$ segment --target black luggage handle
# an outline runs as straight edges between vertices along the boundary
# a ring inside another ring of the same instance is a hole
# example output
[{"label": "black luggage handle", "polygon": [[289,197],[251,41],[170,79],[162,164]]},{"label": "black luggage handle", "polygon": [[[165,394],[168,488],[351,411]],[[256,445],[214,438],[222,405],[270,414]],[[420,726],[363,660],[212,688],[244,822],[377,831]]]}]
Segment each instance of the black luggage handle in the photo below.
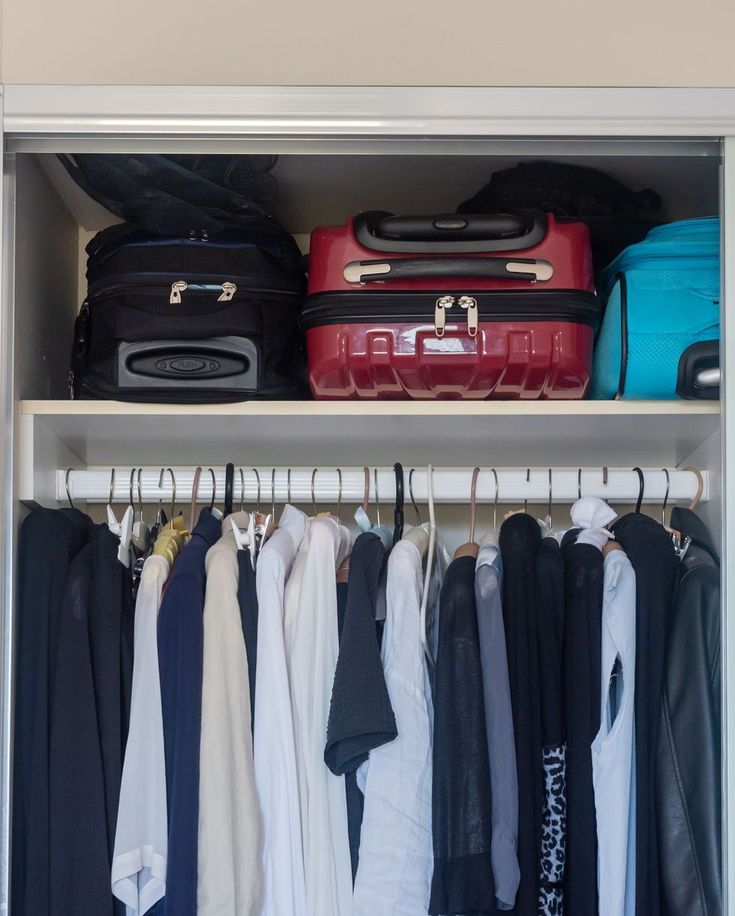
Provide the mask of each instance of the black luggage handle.
[{"label": "black luggage handle", "polygon": [[513,213],[485,214],[456,214],[433,216],[398,216],[382,211],[368,211],[355,216],[353,223],[356,238],[363,247],[380,252],[435,253],[456,253],[512,251],[526,249],[536,245],[544,239],[547,229],[547,215],[537,210],[520,210]]},{"label": "black luggage handle", "polygon": [[464,278],[490,278],[511,280],[548,281],[554,276],[553,264],[545,260],[518,258],[514,259],[498,258],[419,258],[409,259],[354,261],[347,264],[343,272],[344,279],[350,283],[364,283],[402,280]]}]

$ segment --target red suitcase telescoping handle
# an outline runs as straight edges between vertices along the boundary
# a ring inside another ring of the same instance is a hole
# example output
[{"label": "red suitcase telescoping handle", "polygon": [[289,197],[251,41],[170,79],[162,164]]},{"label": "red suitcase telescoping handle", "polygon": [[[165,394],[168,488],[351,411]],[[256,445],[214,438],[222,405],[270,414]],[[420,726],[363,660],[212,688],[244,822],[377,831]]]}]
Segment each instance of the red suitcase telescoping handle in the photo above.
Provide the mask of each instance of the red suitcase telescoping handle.
[{"label": "red suitcase telescoping handle", "polygon": [[373,251],[403,253],[490,253],[528,249],[540,243],[545,238],[547,230],[547,215],[538,210],[523,210],[510,213],[488,214],[454,214],[435,216],[398,216],[382,211],[363,212],[354,218],[353,225],[356,238],[363,247]]},{"label": "red suitcase telescoping handle", "polygon": [[496,258],[443,258],[438,258],[353,261],[346,265],[343,272],[344,279],[349,283],[363,283],[402,280],[462,278],[484,278],[537,281],[549,281],[553,276],[553,264],[545,260],[518,258],[514,259]]}]

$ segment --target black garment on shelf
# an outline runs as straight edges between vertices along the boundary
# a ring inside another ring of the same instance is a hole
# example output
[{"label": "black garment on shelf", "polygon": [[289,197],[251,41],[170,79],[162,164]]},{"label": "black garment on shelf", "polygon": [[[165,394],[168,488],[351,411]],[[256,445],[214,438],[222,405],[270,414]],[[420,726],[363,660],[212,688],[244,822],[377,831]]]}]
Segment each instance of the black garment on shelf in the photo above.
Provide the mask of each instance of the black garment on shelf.
[{"label": "black garment on shelf", "polygon": [[541,539],[538,522],[528,514],[521,513],[510,516],[501,527],[499,540],[503,566],[503,607],[516,748],[519,799],[518,858],[521,874],[515,909],[516,916],[537,916],[539,892],[539,854],[542,832],[542,816],[544,796],[544,783],[542,763],[542,722],[536,617],[536,583],[534,558]]},{"label": "black garment on shelf", "polygon": [[474,590],[475,558],[464,556],[452,561],[447,571],[442,590],[435,689],[432,800],[432,823],[434,864],[429,911],[432,916],[496,913],[496,906],[491,855],[491,789],[483,697],[482,670]]},{"label": "black garment on shelf", "polygon": [[56,641],[63,594],[70,564],[85,542],[93,526],[88,517],[77,510],[51,510],[42,508],[33,511],[24,521],[20,532],[17,630],[12,839],[12,913],[47,916],[50,911],[49,873],[50,861],[49,814],[49,760],[50,694],[53,683],[51,665],[56,654]]},{"label": "black garment on shelf", "polygon": [[[345,773],[345,785],[348,825],[348,836],[350,849],[351,865],[353,885],[356,877],[359,861],[359,851],[361,832],[361,827],[364,810],[364,796],[357,784],[357,770]],[[347,608],[348,583],[337,582],[338,630],[340,640],[342,632]]]},{"label": "black garment on shelf", "polygon": [[351,553],[346,607],[333,686],[328,723],[324,760],[331,771],[337,775],[356,770],[368,757],[369,751],[396,739],[397,730],[383,671],[375,620],[379,586],[386,559],[386,551],[379,537],[366,531],[357,537]]},{"label": "black garment on shelf", "polygon": [[190,540],[175,563],[163,596],[157,622],[157,637],[167,788],[168,841],[166,896],[156,906],[157,915],[166,911],[173,916],[197,916],[198,812],[203,653],[203,613],[206,579],[206,553],[220,537],[221,523],[205,508],[201,513]]},{"label": "black garment on shelf", "polygon": [[50,868],[51,914],[62,916],[124,914],[124,905],[111,895],[110,872],[130,700],[133,647],[133,613],[128,571],[117,561],[118,538],[101,524],[72,562],[66,584],[60,622],[52,692],[50,744],[50,825],[51,855]]},{"label": "black garment on shelf", "polygon": [[567,740],[566,768],[567,832],[565,882],[565,916],[586,916],[597,911],[597,838],[591,748],[600,724],[601,661],[601,623],[604,576],[604,559],[602,551],[594,545],[576,543],[577,531],[573,529],[565,535],[562,545],[565,577],[566,617],[564,648],[564,698]]},{"label": "black garment on shelf", "polygon": [[252,564],[250,549],[246,547],[237,551],[239,576],[238,581],[238,599],[247,658],[251,714],[251,732],[254,728],[255,693],[256,677],[258,616],[258,602],[256,588],[256,575]]},{"label": "black garment on shelf", "polygon": [[543,837],[539,850],[540,859],[539,868],[540,892],[539,913],[562,913],[564,905],[563,883],[565,864],[566,836],[566,734],[564,716],[562,665],[565,612],[564,565],[559,545],[553,537],[542,538],[535,556],[536,592],[536,619],[540,688],[544,778]]},{"label": "black garment on shelf", "polygon": [[669,622],[665,661],[661,727],[658,738],[656,779],[658,836],[661,858],[662,911],[670,916],[722,916],[721,766],[721,694],[720,571],[719,558],[706,526],[691,510],[676,507],[671,513],[671,526],[692,540],[681,562],[681,576]]},{"label": "black garment on shelf", "polygon": [[639,513],[631,513],[618,520],[613,527],[614,534],[628,556],[636,575],[636,645],[635,712],[636,809],[636,916],[657,916],[661,911],[659,844],[656,814],[656,759],[662,702],[666,637],[679,571],[679,564],[670,535],[656,520]]}]

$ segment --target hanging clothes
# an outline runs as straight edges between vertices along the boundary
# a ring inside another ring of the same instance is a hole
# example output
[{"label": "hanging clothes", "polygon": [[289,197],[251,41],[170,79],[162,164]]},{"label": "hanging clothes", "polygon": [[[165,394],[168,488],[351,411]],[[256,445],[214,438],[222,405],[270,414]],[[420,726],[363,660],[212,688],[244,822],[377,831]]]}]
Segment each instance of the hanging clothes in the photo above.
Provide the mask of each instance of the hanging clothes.
[{"label": "hanging clothes", "polygon": [[605,548],[604,567],[604,591],[602,613],[600,729],[592,745],[592,755],[598,847],[599,916],[635,916],[635,751],[634,738],[636,589],[635,574],[629,560],[620,546],[612,543]]},{"label": "hanging clothes", "polygon": [[376,631],[375,614],[380,582],[386,560],[386,551],[379,537],[372,533],[362,533],[356,540],[351,552],[346,608],[330,705],[324,761],[335,776],[356,770],[367,758],[371,750],[396,738],[396,723],[387,688]]},{"label": "hanging clothes", "polygon": [[190,540],[176,561],[158,612],[157,637],[166,773],[168,828],[168,860],[166,876],[166,910],[178,916],[196,916],[197,898],[197,854],[203,651],[203,615],[206,579],[205,561],[207,552],[221,536],[221,524],[206,507],[192,532]]},{"label": "hanging clothes", "polygon": [[[238,563],[235,533],[226,525],[221,539],[211,547],[206,556],[207,581],[203,617],[203,664],[198,833],[198,916],[220,916],[224,913],[251,916],[259,912],[261,889],[261,831],[259,807],[255,788],[248,665],[238,597]],[[235,513],[232,517],[238,527],[246,527],[246,513]]]},{"label": "hanging clothes", "polygon": [[359,862],[354,891],[353,916],[372,916],[376,913],[406,916],[425,916],[429,906],[432,875],[432,741],[433,713],[430,682],[420,635],[420,608],[423,583],[422,558],[415,544],[403,539],[394,546],[388,560],[386,595],[386,618],[381,654],[389,702],[398,736],[371,749],[368,761],[358,770],[358,779],[365,795]]},{"label": "hanging clothes", "polygon": [[482,691],[482,674],[474,589],[476,558],[464,556],[451,561],[442,589],[434,702],[435,711],[433,749],[432,818],[434,862],[429,913],[446,916],[454,914],[495,912],[495,894],[492,869],[492,827],[490,775]]},{"label": "hanging clothes", "polygon": [[157,618],[164,586],[169,575],[170,565],[166,557],[153,554],[145,561],[138,589],[135,611],[135,652],[129,734],[125,752],[111,876],[113,894],[125,903],[128,916],[143,915],[159,900],[165,897],[168,838],[165,759],[157,641]]},{"label": "hanging clothes", "polygon": [[597,911],[597,841],[591,747],[600,725],[601,641],[601,624],[603,589],[603,555],[599,544],[578,540],[579,529],[571,529],[561,542],[564,561],[566,618],[564,648],[564,700],[567,741],[566,767],[567,835],[564,892],[565,913],[569,916],[586,916]]},{"label": "hanging clothes", "polygon": [[613,527],[615,537],[627,554],[636,575],[635,763],[636,775],[636,916],[657,916],[661,906],[659,856],[659,840],[656,813],[656,758],[662,703],[666,638],[679,571],[679,564],[671,537],[660,523],[640,513],[631,513],[618,520]]},{"label": "hanging clothes", "polygon": [[370,532],[358,535],[351,552],[343,618],[339,625],[339,652],[331,698],[324,761],[335,775],[345,774],[348,811],[348,825],[353,883],[357,875],[363,807],[362,793],[358,787],[356,773],[359,765],[365,761],[371,749],[396,738],[396,724],[387,689],[380,654],[380,645],[376,625],[376,609],[386,561],[386,549],[377,534]]},{"label": "hanging clothes", "polygon": [[296,754],[305,873],[307,916],[348,916],[351,910],[352,884],[346,799],[344,779],[331,773],[324,763],[324,740],[327,730],[330,700],[338,656],[338,621],[336,571],[349,552],[350,533],[333,518],[318,518],[310,522],[286,588],[284,621]]},{"label": "hanging clothes", "polygon": [[671,514],[671,526],[690,542],[681,562],[680,581],[669,619],[665,660],[661,723],[658,738],[656,768],[656,813],[661,861],[662,911],[671,916],[722,916],[721,760],[721,688],[720,577],[719,558],[706,525],[690,510],[676,507]]},{"label": "hanging clothes", "polygon": [[520,879],[517,850],[518,830],[518,779],[506,643],[502,607],[502,564],[499,547],[490,542],[480,548],[476,565],[475,580],[475,594],[481,661],[485,717],[491,782],[492,812],[492,854],[493,874],[498,910],[513,909]]},{"label": "hanging clothes", "polygon": [[513,722],[516,750],[519,808],[518,835],[518,856],[520,875],[515,911],[520,916],[537,916],[539,900],[539,853],[542,834],[542,815],[545,795],[542,762],[542,723],[536,618],[536,582],[534,558],[541,539],[539,523],[526,513],[518,513],[509,517],[501,526],[499,541],[503,566],[503,612],[513,713]]},{"label": "hanging clothes", "polygon": [[563,883],[565,871],[566,845],[566,734],[563,705],[562,657],[565,620],[564,587],[564,566],[558,541],[550,536],[541,540],[534,557],[536,580],[536,620],[541,703],[542,758],[544,777],[544,793],[541,843],[539,847],[539,916],[553,916],[564,911]]},{"label": "hanging clothes", "polygon": [[257,649],[261,662],[256,671],[254,737],[254,772],[263,825],[263,888],[261,916],[304,915],[306,903],[296,761],[283,625],[285,586],[306,527],[306,516],[292,506],[285,506],[276,529],[261,550],[256,567],[256,582],[259,611]]},{"label": "hanging clothes", "polygon": [[56,657],[58,628],[65,585],[71,563],[90,535],[94,525],[87,516],[75,509],[54,510],[39,508],[28,514],[21,527],[18,550],[19,561],[16,666],[12,833],[12,912],[48,916],[50,909],[49,871],[51,854],[49,831],[49,742],[51,698],[54,680],[52,665]]},{"label": "hanging clothes", "polygon": [[104,525],[95,526],[87,543],[73,560],[69,570],[59,622],[51,708],[51,723],[49,743],[50,912],[67,916],[119,914],[123,905],[114,900],[109,880],[131,695],[133,647],[133,619],[129,572],[118,560],[119,539]]},{"label": "hanging clothes", "polygon": [[246,547],[238,550],[237,554],[238,568],[238,601],[248,663],[248,672],[251,712],[251,731],[254,726],[256,686],[258,617],[259,613],[256,585],[256,575],[252,555],[253,548]]}]

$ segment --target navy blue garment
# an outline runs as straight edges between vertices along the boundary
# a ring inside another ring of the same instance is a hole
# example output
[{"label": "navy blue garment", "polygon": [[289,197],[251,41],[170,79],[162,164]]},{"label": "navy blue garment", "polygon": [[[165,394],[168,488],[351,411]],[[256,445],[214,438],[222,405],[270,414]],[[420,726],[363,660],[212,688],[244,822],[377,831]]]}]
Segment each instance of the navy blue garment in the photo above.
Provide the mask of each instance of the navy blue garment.
[{"label": "navy blue garment", "polygon": [[24,521],[20,531],[17,634],[13,794],[12,873],[12,912],[48,916],[50,847],[49,826],[49,753],[51,665],[56,653],[56,637],[64,589],[70,564],[85,542],[93,526],[88,517],[76,510],[52,510],[41,508],[32,512]]},{"label": "navy blue garment", "polygon": [[174,916],[197,916],[198,803],[203,653],[203,613],[206,579],[205,559],[207,551],[221,536],[221,525],[206,507],[201,513],[190,540],[176,561],[163,597],[158,617],[157,631],[166,770],[168,818],[168,853],[165,910]]},{"label": "navy blue garment", "polygon": [[248,664],[248,675],[250,695],[251,719],[251,730],[254,730],[255,691],[256,675],[257,651],[258,605],[256,587],[256,577],[251,558],[251,552],[249,548],[238,549],[238,601]]},{"label": "navy blue garment", "polygon": [[129,572],[117,560],[119,541],[105,525],[98,525],[70,565],[59,622],[50,710],[49,768],[50,906],[51,916],[115,916],[124,912],[124,904],[111,896],[110,871],[128,716],[132,675],[133,627]]}]

